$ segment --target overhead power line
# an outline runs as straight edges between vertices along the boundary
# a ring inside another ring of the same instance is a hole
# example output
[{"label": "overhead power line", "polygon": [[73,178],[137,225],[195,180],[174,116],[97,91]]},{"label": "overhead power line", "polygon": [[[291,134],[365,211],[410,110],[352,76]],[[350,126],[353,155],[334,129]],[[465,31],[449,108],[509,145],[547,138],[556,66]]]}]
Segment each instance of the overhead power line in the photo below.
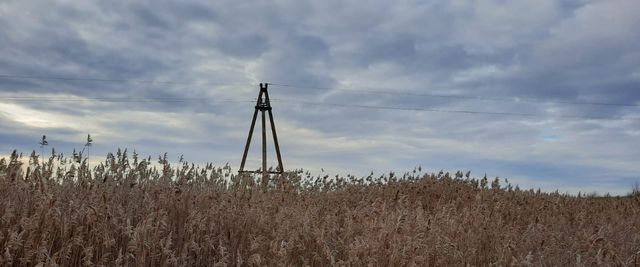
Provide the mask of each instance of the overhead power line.
[{"label": "overhead power line", "polygon": [[[622,107],[640,107],[640,104],[630,103],[613,103],[601,102],[579,101],[557,100],[549,100],[537,98],[525,97],[496,97],[469,95],[457,95],[445,94],[423,93],[406,92],[359,89],[350,89],[330,87],[300,85],[281,83],[269,83],[270,85],[275,86],[303,89],[320,90],[330,90],[353,94],[372,94],[401,96],[424,97],[449,98],[452,99],[465,99],[514,103],[523,102],[550,104],[579,105],[601,106]],[[0,74],[0,79],[21,79],[44,80],[73,81],[105,82],[118,83],[160,84],[169,85],[197,85],[242,86],[253,86],[256,84],[229,84],[209,81],[199,82],[173,81],[141,80],[125,79],[78,78],[74,77],[41,76],[31,75],[22,75]]]},{"label": "overhead power line", "polygon": [[[486,115],[513,116],[526,117],[551,118],[576,119],[599,120],[612,120],[616,118],[608,117],[587,116],[573,115],[549,115],[530,113],[508,112],[494,112],[465,110],[436,109],[421,107],[390,106],[351,104],[342,103],[302,101],[293,99],[271,99],[272,102],[291,104],[319,106],[330,106],[346,108],[374,109],[381,110],[420,111],[427,112],[467,114]],[[256,99],[250,100],[228,99],[206,98],[187,98],[155,97],[101,97],[79,98],[45,97],[0,97],[0,102],[100,102],[135,103],[162,102],[173,103],[194,102],[217,103],[254,103]]]},{"label": "overhead power line", "polygon": [[221,99],[213,98],[188,98],[156,97],[99,97],[79,98],[57,97],[0,97],[0,102],[171,102],[169,103],[178,102],[239,102],[237,103],[246,102],[252,102],[256,100]]},{"label": "overhead power line", "polygon": [[[556,101],[532,98],[508,98],[461,95],[453,95],[422,93],[352,89],[287,84],[281,83],[270,83],[268,85],[303,89],[324,90],[330,90],[357,94],[361,93],[391,95],[427,97],[435,97],[459,99],[470,99],[509,102],[528,102],[561,104],[630,107],[640,107],[638,104],[591,102],[563,101]],[[238,102],[254,102],[251,100],[221,99],[195,97],[191,98],[167,97],[85,97],[81,98],[24,96],[0,96],[0,102],[82,102],[89,101],[112,102]],[[310,105],[320,105],[350,108],[359,108],[389,110],[395,110],[418,111],[448,113],[473,114],[498,115],[509,116],[579,119],[592,119],[601,120],[614,118],[606,117],[571,115],[551,116],[542,114],[509,112],[491,112],[464,110],[435,109],[418,107],[379,106],[352,104],[317,102],[271,99],[275,102],[296,103]],[[104,79],[58,77],[0,74],[0,79],[36,79],[72,81],[115,82],[132,83],[177,84],[212,84],[223,85],[219,83],[205,82],[198,83],[190,82],[160,81],[146,80]]]},{"label": "overhead power line", "polygon": [[510,98],[504,97],[490,97],[467,95],[453,95],[443,94],[421,93],[386,91],[359,89],[350,89],[327,87],[308,86],[300,85],[295,85],[279,83],[269,83],[269,85],[302,89],[321,90],[329,90],[355,94],[360,94],[362,93],[367,94],[390,95],[398,96],[429,97],[460,99],[466,99],[479,100],[503,102],[522,102],[543,103],[556,104],[579,105],[604,106],[627,107],[640,107],[638,104],[616,103],[593,102],[579,101],[547,100],[543,99],[519,97]]},{"label": "overhead power line", "polygon": [[173,81],[142,80],[124,79],[113,79],[91,78],[62,77],[50,76],[19,75],[18,75],[0,74],[0,79],[17,79],[40,80],[46,80],[69,81],[79,81],[98,82],[121,83],[129,83],[152,84],[177,85],[220,85],[235,86],[233,85],[242,86],[253,86],[253,84],[230,84],[218,82],[213,82],[209,81],[199,82]]},{"label": "overhead power line", "polygon": [[616,118],[608,117],[588,116],[572,115],[549,115],[530,113],[506,112],[488,112],[482,111],[460,110],[436,109],[417,107],[407,107],[385,106],[350,104],[319,102],[314,102],[291,100],[280,100],[272,102],[279,102],[291,104],[298,104],[320,106],[331,106],[347,108],[375,109],[382,110],[392,110],[415,111],[429,112],[446,113],[471,114],[480,115],[489,115],[512,116],[527,117],[550,118],[575,119],[600,120],[612,120]]}]

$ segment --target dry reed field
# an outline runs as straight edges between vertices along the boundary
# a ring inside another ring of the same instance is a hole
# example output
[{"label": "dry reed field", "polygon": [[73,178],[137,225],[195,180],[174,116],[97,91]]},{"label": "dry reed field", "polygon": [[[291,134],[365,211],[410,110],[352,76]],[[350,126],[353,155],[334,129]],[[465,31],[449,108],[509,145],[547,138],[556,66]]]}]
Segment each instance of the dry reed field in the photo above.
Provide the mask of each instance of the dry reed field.
[{"label": "dry reed field", "polygon": [[380,177],[315,177],[299,171],[275,178],[264,188],[252,178],[235,176],[229,167],[196,166],[183,162],[172,168],[164,157],[152,161],[118,150],[90,172],[85,161],[78,164],[58,154],[40,163],[34,154],[24,166],[16,153],[0,162],[0,265],[8,266],[333,266],[640,266],[640,197],[580,197],[515,188],[497,179],[473,178],[461,173],[424,174],[420,170],[401,175],[390,174]]}]

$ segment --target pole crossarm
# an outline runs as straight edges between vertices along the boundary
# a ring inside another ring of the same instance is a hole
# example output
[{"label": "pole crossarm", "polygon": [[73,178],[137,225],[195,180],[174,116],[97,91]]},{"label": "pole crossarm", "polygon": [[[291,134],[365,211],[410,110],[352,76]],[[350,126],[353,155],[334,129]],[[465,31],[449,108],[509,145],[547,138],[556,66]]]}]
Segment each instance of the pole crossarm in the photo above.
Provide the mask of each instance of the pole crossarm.
[{"label": "pole crossarm", "polygon": [[[256,102],[255,109],[247,139],[245,146],[240,168],[238,172],[239,174],[246,173],[263,173],[263,178],[262,182],[265,187],[266,186],[269,178],[269,174],[283,174],[284,171],[274,120],[268,92],[268,83],[260,83],[260,91]],[[245,171],[244,168],[255,126],[258,115],[260,111],[262,125],[261,129],[262,145],[262,170],[258,171]],[[271,129],[278,163],[278,168],[274,171],[267,171],[267,146],[266,127],[267,127],[266,118],[267,114],[269,118],[269,125]]]}]

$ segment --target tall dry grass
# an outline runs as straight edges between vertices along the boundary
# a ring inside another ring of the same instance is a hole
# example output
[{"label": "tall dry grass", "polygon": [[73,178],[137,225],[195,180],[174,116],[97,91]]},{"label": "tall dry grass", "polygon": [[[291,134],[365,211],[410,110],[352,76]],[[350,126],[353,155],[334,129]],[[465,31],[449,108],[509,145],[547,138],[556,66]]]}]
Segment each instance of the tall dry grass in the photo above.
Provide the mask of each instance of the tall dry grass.
[{"label": "tall dry grass", "polygon": [[640,265],[640,198],[589,198],[520,190],[509,185],[500,185],[500,180],[474,179],[462,174],[424,174],[415,171],[399,177],[392,174],[381,177],[316,177],[297,171],[272,180],[267,189],[260,188],[253,178],[233,176],[229,167],[217,168],[211,165],[198,167],[182,162],[176,167],[170,166],[165,157],[158,159],[159,167],[152,166],[151,159],[128,157],[126,151],[120,151],[89,172],[85,163],[73,163],[58,154],[41,163],[34,154],[24,167],[17,153],[0,162],[0,264],[4,266],[58,265],[63,266],[121,266],[304,266],[467,266],[588,266],[592,265],[635,266]]}]

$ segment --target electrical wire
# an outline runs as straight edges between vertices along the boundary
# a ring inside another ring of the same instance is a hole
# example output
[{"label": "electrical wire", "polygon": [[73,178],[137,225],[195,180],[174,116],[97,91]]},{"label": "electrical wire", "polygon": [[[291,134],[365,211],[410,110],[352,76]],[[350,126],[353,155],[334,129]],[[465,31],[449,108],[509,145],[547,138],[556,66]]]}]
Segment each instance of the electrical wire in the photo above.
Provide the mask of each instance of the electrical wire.
[{"label": "electrical wire", "polygon": [[[304,86],[280,83],[268,83],[268,85],[303,89],[326,90],[331,90],[349,93],[360,93],[394,95],[428,97],[438,97],[460,99],[471,99],[495,101],[552,103],[559,104],[586,105],[612,106],[625,107],[637,107],[640,105],[615,103],[585,102],[563,101],[549,101],[541,99],[529,98],[519,98],[515,99],[461,95],[446,95],[423,93],[399,92],[356,89],[345,89],[328,87]],[[549,116],[541,114],[512,112],[492,112],[465,110],[431,109],[432,108],[414,107],[382,106],[352,104],[302,101],[287,99],[270,99],[274,102],[292,103],[309,105],[342,107],[347,108],[357,108],[387,110],[421,111],[428,112],[495,115],[508,116],[533,117],[547,117],[573,119],[591,119],[595,120],[612,119],[608,117],[571,115]],[[191,98],[165,97],[88,97],[82,98],[23,96],[0,96],[0,102],[84,102],[88,101],[111,102],[238,102],[254,102],[249,100],[222,99],[204,98],[197,97]],[[119,82],[170,84],[195,84],[182,82],[163,81],[127,80],[109,79],[75,78],[0,74],[0,79],[5,78],[14,79],[43,79],[73,81]]]},{"label": "electrical wire", "polygon": [[48,80],[71,81],[78,81],[99,82],[126,83],[156,84],[175,85],[214,85],[237,86],[248,86],[246,85],[254,86],[254,84],[230,84],[215,82],[205,81],[207,82],[189,82],[167,81],[145,80],[116,79],[87,78],[62,77],[50,76],[21,75],[0,74],[0,79],[19,79],[42,80]]},{"label": "electrical wire", "polygon": [[638,104],[616,103],[592,102],[565,101],[559,100],[549,100],[532,98],[514,97],[516,98],[493,97],[489,97],[466,95],[449,95],[443,94],[421,93],[402,92],[384,91],[361,89],[345,89],[329,87],[306,86],[277,83],[269,83],[269,85],[301,89],[324,90],[329,90],[355,94],[369,94],[390,95],[401,96],[424,97],[450,98],[455,99],[466,99],[490,101],[505,102],[524,102],[541,103],[556,104],[579,105],[606,106],[623,107],[640,107]]},{"label": "electrical wire", "polygon": [[79,98],[48,97],[47,97],[0,97],[0,102],[132,102],[136,103],[141,102],[166,102],[170,103],[195,102],[243,102],[250,103],[256,101],[254,100],[220,99],[212,98],[174,98],[168,97],[164,98],[160,97],[101,97]]},{"label": "electrical wire", "polygon": [[[345,103],[318,102],[290,99],[270,99],[271,102],[300,105],[327,106],[346,108],[372,109],[383,110],[417,111],[426,112],[449,113],[485,115],[514,116],[525,117],[552,118],[575,119],[598,120],[610,120],[615,119],[610,117],[587,116],[573,115],[566,115],[550,116],[541,114],[512,112],[495,112],[464,110],[436,109],[420,107],[384,106],[376,105],[348,104]],[[174,103],[195,102],[218,103],[224,102],[235,103],[253,103],[257,99],[249,100],[227,99],[205,98],[195,98],[145,97],[129,98],[121,97],[102,97],[80,98],[42,97],[0,97],[0,102],[96,102],[118,102],[129,103],[152,102],[163,102]]]},{"label": "electrical wire", "polygon": [[[550,104],[581,105],[622,107],[640,107],[640,104],[595,102],[581,101],[550,100],[527,97],[516,97],[512,98],[500,97],[491,97],[468,95],[455,95],[424,93],[400,92],[362,89],[349,89],[329,87],[298,85],[274,82],[268,84],[274,86],[287,87],[300,89],[327,90],[337,91],[345,93],[358,94],[367,94],[390,95],[401,96],[446,98],[457,99],[466,99],[503,102],[524,102]],[[172,85],[213,85],[236,86],[255,86],[255,84],[227,84],[215,82],[188,82],[166,81],[144,80],[114,79],[86,78],[61,77],[51,76],[19,75],[0,74],[0,79],[24,79],[47,80],[74,81],[106,82],[125,83],[157,84]]]},{"label": "electrical wire", "polygon": [[549,116],[541,114],[510,112],[488,112],[482,111],[460,110],[436,109],[417,107],[407,107],[385,106],[364,105],[354,104],[331,103],[321,102],[314,102],[290,100],[279,100],[271,102],[278,102],[290,104],[300,104],[318,106],[330,106],[348,108],[374,109],[381,110],[391,110],[414,111],[426,112],[449,113],[484,115],[514,116],[525,117],[550,118],[573,119],[598,120],[613,120],[616,118],[606,117],[591,116],[569,115],[565,115]]}]

